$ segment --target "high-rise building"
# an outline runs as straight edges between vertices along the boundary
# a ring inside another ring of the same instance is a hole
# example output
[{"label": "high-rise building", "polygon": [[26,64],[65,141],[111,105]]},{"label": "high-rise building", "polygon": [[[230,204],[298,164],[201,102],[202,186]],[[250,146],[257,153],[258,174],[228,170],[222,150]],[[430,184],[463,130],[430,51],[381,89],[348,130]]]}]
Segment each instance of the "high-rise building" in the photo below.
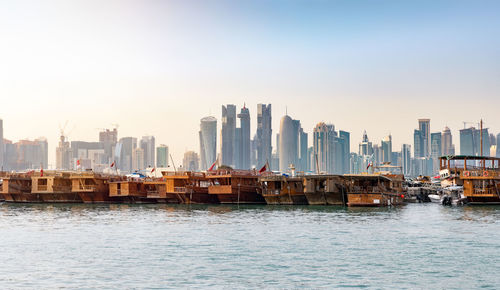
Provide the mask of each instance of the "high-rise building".
[{"label": "high-rise building", "polygon": [[117,168],[125,172],[131,172],[134,170],[132,162],[133,151],[137,146],[137,138],[131,137],[123,137],[118,142],[115,150],[115,154],[117,162]]},{"label": "high-rise building", "polygon": [[315,127],[313,131],[313,148],[315,161],[315,165],[314,167],[316,172],[321,172],[328,173],[330,168],[329,163],[329,140],[333,137],[329,137],[335,132],[334,125],[330,124],[328,125],[323,122],[319,122]]},{"label": "high-rise building", "polygon": [[418,120],[419,124],[419,131],[421,132],[423,140],[422,142],[423,144],[423,148],[422,153],[423,157],[429,157],[430,155],[430,119],[420,119]]},{"label": "high-rise building", "polygon": [[298,131],[295,123],[290,116],[286,115],[282,117],[280,124],[279,143],[279,168],[281,172],[285,172],[289,171],[290,165],[297,166],[298,162],[299,153],[298,152],[298,142],[299,140]]},{"label": "high-rise building", "polygon": [[334,125],[321,122],[316,125],[313,132],[313,142],[314,158],[317,159],[317,163],[319,167],[319,172],[338,174],[349,173],[351,164],[350,159],[351,159],[350,152],[350,132],[342,131],[337,132]]},{"label": "high-rise building", "polygon": [[201,119],[200,124],[199,138],[200,138],[201,170],[208,170],[215,161],[217,157],[216,155],[217,147],[217,118],[210,116]]},{"label": "high-rise building", "polygon": [[392,157],[392,137],[391,135],[387,135],[381,142],[382,158],[382,162],[387,163],[391,163],[393,162]]},{"label": "high-rise building", "polygon": [[169,157],[169,149],[167,145],[162,144],[156,148],[156,166],[160,168],[165,168],[169,166],[169,161],[168,163]]},{"label": "high-rise building", "polygon": [[221,164],[230,166],[234,166],[234,155],[236,123],[236,107],[230,104],[226,106],[222,105],[221,134]]},{"label": "high-rise building", "polygon": [[104,162],[111,164],[114,160],[114,150],[118,141],[118,135],[117,128],[112,129],[114,130],[105,129],[104,131],[99,132],[99,140],[103,145],[104,152],[106,161]]},{"label": "high-rise building", "polygon": [[[462,129],[460,131],[460,155],[470,155],[477,156],[481,155],[481,146],[480,148],[481,140],[481,130],[473,127]],[[490,150],[489,138],[488,129],[484,128],[482,131],[483,135],[482,142],[482,146],[483,156],[489,156]]]},{"label": "high-rise building", "polygon": [[65,136],[61,135],[59,145],[56,149],[56,168],[59,169],[64,170],[68,170],[72,168],[71,164],[72,154],[73,156],[72,150],[70,146],[70,143],[66,140]]},{"label": "high-rise building", "polygon": [[184,170],[189,171],[198,171],[199,169],[199,158],[197,153],[193,151],[188,151],[186,152],[185,152],[183,160],[183,166]]},{"label": "high-rise building", "polygon": [[145,153],[143,148],[137,147],[138,148],[134,148],[132,152],[132,171],[139,171],[145,169],[144,165],[145,161]]},{"label": "high-rise building", "polygon": [[272,147],[271,143],[272,135],[272,123],[271,104],[266,105],[264,104],[257,104],[257,130],[256,135],[257,157],[257,167],[262,166],[266,163],[266,161],[270,162],[272,153]]},{"label": "high-rise building", "polygon": [[0,170],[3,170],[3,168],[5,164],[4,158],[5,156],[5,149],[3,135],[3,121],[4,120],[0,119]]},{"label": "high-rise building", "polygon": [[372,142],[370,142],[367,135],[366,130],[363,133],[362,141],[361,143],[360,141],[358,154],[362,156],[371,155],[373,154],[373,147]]},{"label": "high-rise building", "polygon": [[451,130],[447,127],[445,127],[442,133],[441,140],[442,147],[441,152],[442,155],[454,155],[455,153],[455,149],[452,141],[452,137]]},{"label": "high-rise building", "polygon": [[42,137],[33,141],[29,140],[21,140],[15,143],[8,140],[4,140],[5,151],[6,155],[3,166],[4,170],[19,170],[48,168],[48,144],[46,138]]},{"label": "high-rise building", "polygon": [[299,144],[298,142],[299,148],[299,163],[297,167],[297,170],[302,171],[308,171],[310,170],[309,163],[309,159],[308,148],[309,150],[308,143],[308,133],[304,132],[303,128],[300,128],[299,131]]},{"label": "high-rise building", "polygon": [[435,133],[431,133],[431,157],[433,164],[433,173],[439,172],[440,165],[439,163],[439,159],[442,155],[442,136],[441,132],[437,132]]},{"label": "high-rise building", "polygon": [[419,130],[415,129],[414,132],[414,158],[424,157],[424,140],[422,132]]},{"label": "high-rise building", "polygon": [[143,161],[144,162],[142,166],[143,168],[154,167],[155,167],[155,137],[153,136],[143,136],[140,141],[140,148],[143,149],[144,156]]},{"label": "high-rise building", "polygon": [[240,119],[240,123],[239,132],[240,132],[237,144],[239,148],[238,152],[239,154],[235,156],[238,162],[235,163],[237,168],[244,169],[250,169],[250,116],[249,109],[244,105],[240,113],[236,116]]},{"label": "high-rise building", "polygon": [[411,145],[409,144],[404,144],[402,145],[401,156],[401,163],[402,171],[405,176],[407,176],[411,175]]}]

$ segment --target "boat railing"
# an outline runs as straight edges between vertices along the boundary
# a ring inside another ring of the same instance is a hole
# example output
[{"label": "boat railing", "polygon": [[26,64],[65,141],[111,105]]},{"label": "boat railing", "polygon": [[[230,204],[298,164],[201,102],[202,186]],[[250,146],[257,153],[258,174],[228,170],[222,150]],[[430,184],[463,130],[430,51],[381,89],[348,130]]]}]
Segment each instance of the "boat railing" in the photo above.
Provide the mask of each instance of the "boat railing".
[{"label": "boat railing", "polygon": [[476,177],[482,177],[495,178],[500,177],[500,172],[495,170],[491,170],[485,169],[487,170],[479,169],[477,170],[464,170],[460,172],[460,176],[461,178]]},{"label": "boat railing", "polygon": [[46,185],[38,185],[37,187],[38,191],[46,191],[48,190],[48,186]]},{"label": "boat railing", "polygon": [[186,187],[174,187],[174,192],[177,193],[185,193],[187,192]]}]

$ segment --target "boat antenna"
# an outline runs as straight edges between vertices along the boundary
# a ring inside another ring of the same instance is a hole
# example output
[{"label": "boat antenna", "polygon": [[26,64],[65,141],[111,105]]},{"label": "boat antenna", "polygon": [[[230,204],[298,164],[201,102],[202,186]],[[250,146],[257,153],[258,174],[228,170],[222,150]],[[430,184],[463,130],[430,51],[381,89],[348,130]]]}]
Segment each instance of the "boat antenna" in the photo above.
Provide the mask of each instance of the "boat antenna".
[{"label": "boat antenna", "polygon": [[174,168],[174,172],[175,174],[177,170],[176,169],[176,168],[173,158],[171,154],[169,154]]}]

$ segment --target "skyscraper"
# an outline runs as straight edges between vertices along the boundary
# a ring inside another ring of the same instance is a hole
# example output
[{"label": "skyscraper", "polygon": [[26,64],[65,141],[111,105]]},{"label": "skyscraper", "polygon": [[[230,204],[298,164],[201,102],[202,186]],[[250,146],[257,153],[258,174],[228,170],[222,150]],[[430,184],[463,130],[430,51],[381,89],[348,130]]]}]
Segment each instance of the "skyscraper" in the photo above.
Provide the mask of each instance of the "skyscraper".
[{"label": "skyscraper", "polygon": [[119,158],[116,158],[117,162],[117,168],[123,171],[128,172],[132,172],[133,168],[132,163],[133,150],[137,147],[137,138],[131,137],[122,137],[117,144],[117,149],[115,150],[115,154]]},{"label": "skyscraper", "polygon": [[437,132],[435,133],[431,133],[431,156],[433,164],[433,173],[439,172],[439,167],[440,167],[439,163],[439,159],[442,154],[442,137],[441,132]]},{"label": "skyscraper", "polygon": [[368,156],[373,154],[373,147],[372,142],[370,142],[367,135],[366,130],[363,133],[362,141],[361,143],[360,141],[358,154],[362,156]]},{"label": "skyscraper", "polygon": [[139,147],[138,148],[134,148],[132,152],[132,171],[141,170],[145,169],[146,167],[144,166],[145,162],[145,158],[144,149]]},{"label": "skyscraper", "polygon": [[184,153],[183,164],[184,170],[189,171],[198,171],[199,169],[199,158],[197,153],[193,151],[188,151]]},{"label": "skyscraper", "polygon": [[266,161],[270,162],[272,153],[272,147],[271,143],[272,137],[272,125],[271,104],[266,105],[264,104],[257,104],[257,131],[256,135],[257,155],[257,167],[262,166],[266,163]]},{"label": "skyscraper", "polygon": [[382,158],[382,162],[387,162],[391,163],[393,162],[392,157],[392,137],[391,135],[387,135],[381,142]]},{"label": "skyscraper", "polygon": [[317,163],[320,169],[316,171],[337,174],[350,173],[350,161],[351,157],[350,152],[350,133],[345,131],[335,131],[335,126],[332,124],[326,124],[322,122],[316,125],[313,132],[313,142],[314,158],[318,159]]},{"label": "skyscraper", "polygon": [[424,145],[423,136],[421,131],[417,129],[415,129],[414,132],[414,157],[416,158],[423,157],[424,155]]},{"label": "skyscraper", "polygon": [[56,168],[59,169],[63,170],[67,170],[71,169],[71,165],[72,151],[70,145],[70,143],[66,140],[65,136],[61,135],[59,145],[56,149]]},{"label": "skyscraper", "polygon": [[286,172],[289,170],[289,166],[292,165],[297,166],[298,160],[298,139],[299,141],[298,131],[294,122],[290,116],[286,115],[282,117],[280,124],[279,143],[279,162],[280,166],[279,167],[281,172]]},{"label": "skyscraper", "polygon": [[430,155],[430,119],[420,119],[418,120],[419,124],[419,131],[421,132],[423,140],[423,148],[422,153],[423,157],[429,157]]},{"label": "skyscraper", "polygon": [[169,161],[168,163],[169,157],[169,149],[167,145],[162,144],[156,148],[156,166],[161,168],[165,168],[169,166]]},{"label": "skyscraper", "polygon": [[233,154],[235,145],[236,116],[236,107],[230,104],[226,106],[222,105],[221,134],[221,163],[230,166],[234,166],[234,158]]},{"label": "skyscraper", "polygon": [[[462,129],[460,131],[460,155],[470,155],[477,156],[481,155],[481,149],[480,145],[481,141],[481,130],[473,127]],[[482,132],[483,140],[482,146],[483,156],[489,156],[490,150],[490,143],[489,136],[487,128],[483,128]]]},{"label": "skyscraper", "polygon": [[238,168],[243,169],[250,169],[250,116],[249,109],[244,105],[240,112],[237,116],[240,120],[240,133],[238,145],[239,149],[239,155],[236,157],[238,161]]},{"label": "skyscraper", "polygon": [[334,125],[328,125],[323,122],[319,122],[315,127],[313,131],[313,146],[314,162],[315,166],[314,167],[316,172],[328,172],[330,168],[328,165],[329,161],[328,156],[330,135],[334,132]]},{"label": "skyscraper", "polygon": [[201,169],[205,170],[209,169],[211,165],[215,162],[216,158],[217,144],[217,118],[210,116],[201,119],[200,124],[200,129],[199,134],[200,142],[201,164]]},{"label": "skyscraper", "polygon": [[140,142],[140,147],[143,151],[144,155],[143,162],[142,168],[155,167],[155,137],[153,136],[143,136]]},{"label": "skyscraper", "polygon": [[118,137],[118,133],[116,128],[112,129],[114,130],[105,129],[104,131],[99,132],[99,142],[103,143],[103,146],[106,158],[107,158],[106,162],[110,164],[114,161],[113,154],[114,156],[114,149],[118,140],[117,135]]},{"label": "skyscraper", "polygon": [[407,144],[403,144],[402,146],[401,155],[401,162],[402,170],[404,175],[409,176],[411,173],[411,145]]},{"label": "skyscraper", "polygon": [[445,127],[442,133],[441,140],[442,147],[441,152],[442,155],[454,155],[455,153],[455,149],[452,141],[452,137],[451,130],[447,127]]}]

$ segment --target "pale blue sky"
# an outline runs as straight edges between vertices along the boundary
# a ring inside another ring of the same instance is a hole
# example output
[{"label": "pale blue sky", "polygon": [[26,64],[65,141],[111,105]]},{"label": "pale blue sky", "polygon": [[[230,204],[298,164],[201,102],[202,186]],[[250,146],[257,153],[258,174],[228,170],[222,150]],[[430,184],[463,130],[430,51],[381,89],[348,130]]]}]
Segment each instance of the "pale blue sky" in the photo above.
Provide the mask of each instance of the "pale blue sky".
[{"label": "pale blue sky", "polygon": [[220,104],[233,103],[241,107],[245,101],[255,122],[256,103],[273,103],[274,132],[278,131],[278,123],[287,105],[290,116],[301,120],[308,133],[318,121],[330,122],[352,133],[352,148],[355,152],[364,128],[377,144],[387,133],[392,133],[396,151],[402,143],[412,143],[413,129],[417,127],[417,118],[430,117],[432,131],[442,130],[445,125],[449,125],[458,144],[458,131],[464,121],[477,121],[481,116],[496,134],[500,129],[500,37],[500,1],[180,1],[10,1],[0,0],[0,118],[4,119],[5,138],[14,140],[48,136],[50,148],[49,164],[53,162],[59,124],[68,120],[73,130],[69,140],[97,140],[98,129],[118,122],[120,137],[156,134],[158,143],[168,144],[179,162],[185,149],[198,149],[199,119],[211,113],[220,120]]}]

